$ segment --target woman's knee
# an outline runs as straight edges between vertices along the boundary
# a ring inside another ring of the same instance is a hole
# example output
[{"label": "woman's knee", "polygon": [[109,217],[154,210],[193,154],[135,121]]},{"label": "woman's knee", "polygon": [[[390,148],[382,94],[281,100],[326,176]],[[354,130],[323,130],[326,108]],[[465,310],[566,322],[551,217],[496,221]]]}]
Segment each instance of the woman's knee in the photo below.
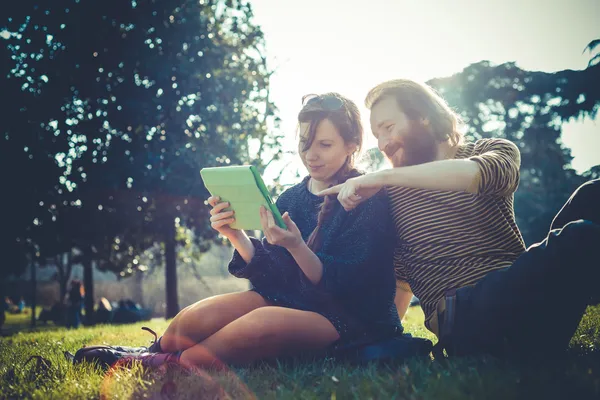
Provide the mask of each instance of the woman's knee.
[{"label": "woman's knee", "polygon": [[267,305],[261,296],[253,292],[241,292],[215,296],[197,302],[187,307],[176,316],[167,329],[161,342],[162,347],[177,350],[188,348],[204,340],[227,325],[248,313]]}]

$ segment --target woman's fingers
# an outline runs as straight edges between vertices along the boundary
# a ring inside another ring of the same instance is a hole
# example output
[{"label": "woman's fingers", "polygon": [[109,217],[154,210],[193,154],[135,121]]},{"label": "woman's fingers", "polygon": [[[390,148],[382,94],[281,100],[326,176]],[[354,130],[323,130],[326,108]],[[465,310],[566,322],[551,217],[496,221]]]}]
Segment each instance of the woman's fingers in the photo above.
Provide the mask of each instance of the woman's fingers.
[{"label": "woman's fingers", "polygon": [[264,231],[268,228],[268,224],[265,213],[262,206],[259,208],[259,212],[261,225]]},{"label": "woman's fingers", "polygon": [[213,207],[220,201],[220,197],[216,196],[210,196],[207,200],[208,204],[212,206]]},{"label": "woman's fingers", "polygon": [[[261,206],[260,210],[260,214],[261,224],[263,228],[263,232],[266,238],[269,243],[275,245],[279,245],[284,239],[285,241],[286,230],[283,229],[276,224],[274,217],[271,211]],[[293,223],[290,218],[290,222]]]},{"label": "woman's fingers", "polygon": [[210,219],[210,223],[215,222],[232,217],[235,213],[234,211],[226,211],[228,212],[224,212],[213,215]]},{"label": "woman's fingers", "polygon": [[269,243],[272,243],[272,238],[270,232],[270,231],[266,214],[266,211],[262,205],[259,210],[260,216],[261,225],[263,229],[263,232]]},{"label": "woman's fingers", "polygon": [[210,212],[211,216],[210,220],[212,228],[217,230],[225,226],[232,224],[235,220],[234,215],[236,211],[230,210],[231,211],[221,212],[221,211],[229,206],[229,202],[217,203],[220,199],[217,197],[211,197],[208,201],[213,207]]},{"label": "woman's fingers", "polygon": [[211,215],[215,215],[219,213],[224,209],[230,206],[230,203],[228,202],[223,202],[219,203],[214,206],[213,207],[210,212]]},{"label": "woman's fingers", "polygon": [[272,228],[276,226],[276,224],[272,213],[270,210],[266,210],[267,220],[269,228]]},{"label": "woman's fingers", "polygon": [[227,218],[225,219],[219,220],[211,223],[211,227],[214,229],[218,229],[222,227],[230,224],[234,222],[235,220],[235,218]]}]

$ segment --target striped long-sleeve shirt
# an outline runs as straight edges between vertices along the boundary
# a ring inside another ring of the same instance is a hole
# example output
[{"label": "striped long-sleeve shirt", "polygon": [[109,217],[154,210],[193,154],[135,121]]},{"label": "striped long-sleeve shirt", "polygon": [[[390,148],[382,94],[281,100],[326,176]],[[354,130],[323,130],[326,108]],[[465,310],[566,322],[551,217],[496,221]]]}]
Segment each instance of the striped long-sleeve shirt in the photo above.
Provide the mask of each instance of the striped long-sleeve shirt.
[{"label": "striped long-sleeve shirt", "polygon": [[524,241],[515,221],[513,205],[514,197],[519,181],[520,154],[518,148],[511,142],[501,139],[484,139],[471,143],[461,145],[456,154],[455,159],[471,159],[479,165],[479,173],[472,186],[475,190],[460,192],[440,191],[398,187],[387,187],[398,238],[394,259],[397,280],[407,282],[411,290],[420,300],[426,317],[425,326],[431,330],[429,323],[438,303],[446,290],[476,283],[489,272],[510,266],[525,249]]}]

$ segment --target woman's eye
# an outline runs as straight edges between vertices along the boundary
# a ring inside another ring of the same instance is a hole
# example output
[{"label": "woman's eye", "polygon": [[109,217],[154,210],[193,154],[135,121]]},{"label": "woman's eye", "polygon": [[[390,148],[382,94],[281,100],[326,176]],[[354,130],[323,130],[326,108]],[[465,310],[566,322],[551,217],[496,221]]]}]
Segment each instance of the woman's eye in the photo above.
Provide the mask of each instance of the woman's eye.
[{"label": "woman's eye", "polygon": [[331,147],[331,144],[322,143],[321,146],[325,148],[327,148]]},{"label": "woman's eye", "polygon": [[391,131],[394,125],[388,125],[386,129],[387,129],[388,132],[392,132]]}]

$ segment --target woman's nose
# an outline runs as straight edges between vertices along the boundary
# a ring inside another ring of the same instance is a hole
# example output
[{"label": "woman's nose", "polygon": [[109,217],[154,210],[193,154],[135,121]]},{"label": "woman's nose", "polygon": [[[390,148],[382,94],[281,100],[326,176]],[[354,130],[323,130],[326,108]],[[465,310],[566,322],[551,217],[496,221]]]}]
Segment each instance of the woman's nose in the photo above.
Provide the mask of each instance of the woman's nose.
[{"label": "woman's nose", "polygon": [[318,152],[311,148],[307,150],[305,154],[305,158],[310,161],[313,161],[318,159],[319,157]]}]

